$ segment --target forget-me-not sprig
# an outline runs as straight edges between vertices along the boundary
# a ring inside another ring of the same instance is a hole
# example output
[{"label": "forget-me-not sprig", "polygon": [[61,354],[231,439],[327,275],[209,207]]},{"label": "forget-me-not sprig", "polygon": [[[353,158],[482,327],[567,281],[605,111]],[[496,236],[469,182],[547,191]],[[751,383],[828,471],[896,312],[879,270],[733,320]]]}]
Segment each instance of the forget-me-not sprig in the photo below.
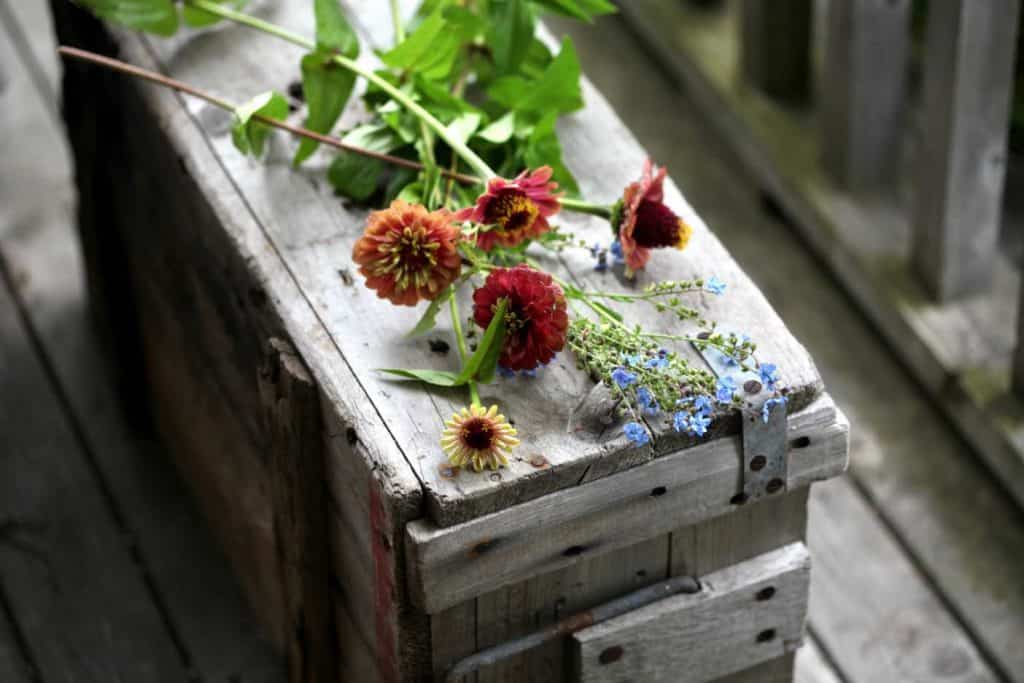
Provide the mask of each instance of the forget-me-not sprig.
[{"label": "forget-me-not sprig", "polygon": [[678,411],[673,418],[673,427],[678,432],[683,432],[695,436],[704,436],[706,433],[711,421],[709,417],[703,414],[692,414],[685,411]]},{"label": "forget-me-not sprig", "polygon": [[775,406],[787,404],[787,399],[784,395],[767,399],[762,407],[762,418],[764,423],[768,423],[771,412]]},{"label": "forget-me-not sprig", "polygon": [[718,402],[724,404],[728,404],[732,403],[737,388],[736,381],[731,377],[721,377],[717,380],[715,397]]},{"label": "forget-me-not sprig", "polygon": [[639,423],[634,421],[626,424],[623,430],[629,440],[638,445],[647,444],[650,440],[650,436],[646,429]]},{"label": "forget-me-not sprig", "polygon": [[637,380],[637,375],[629,371],[622,367],[617,367],[611,372],[611,377],[618,387],[624,389],[635,383]]},{"label": "forget-me-not sprig", "polygon": [[660,407],[657,401],[647,387],[639,387],[637,390],[637,402],[643,411],[649,415],[655,415],[660,411]]},{"label": "forget-me-not sprig", "polygon": [[758,369],[760,381],[765,388],[770,391],[775,391],[778,380],[778,373],[776,365],[769,363],[761,363]]},{"label": "forget-me-not sprig", "polygon": [[660,355],[648,359],[644,364],[646,368],[659,370],[667,368],[669,364],[668,358]]},{"label": "forget-me-not sprig", "polygon": [[723,295],[726,289],[726,284],[715,276],[711,276],[705,283],[705,289],[709,292],[716,295]]},{"label": "forget-me-not sprig", "polygon": [[696,414],[700,414],[706,416],[710,415],[713,410],[713,404],[710,398],[704,395],[700,395],[695,398],[693,402],[693,407]]}]

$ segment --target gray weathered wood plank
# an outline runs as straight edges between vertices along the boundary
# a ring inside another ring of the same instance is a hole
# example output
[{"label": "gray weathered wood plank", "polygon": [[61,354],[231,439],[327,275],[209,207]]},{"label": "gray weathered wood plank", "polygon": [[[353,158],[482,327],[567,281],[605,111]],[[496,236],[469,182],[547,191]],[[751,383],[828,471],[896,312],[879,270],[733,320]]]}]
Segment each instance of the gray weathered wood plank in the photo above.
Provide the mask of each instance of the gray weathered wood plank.
[{"label": "gray weathered wood plank", "polygon": [[4,368],[0,404],[0,519],[6,519],[0,551],[0,578],[6,599],[44,678],[80,681],[181,681],[189,675],[157,605],[133,557],[131,543],[116,518],[36,356],[36,352],[20,324],[15,304],[6,288],[0,287],[0,367]]},{"label": "gray weathered wood plank", "polygon": [[901,135],[902,114],[906,108],[906,87],[907,61],[910,38],[908,25],[910,1],[849,0],[828,3],[824,70],[819,97],[822,164],[833,179],[846,188],[860,189],[879,185],[891,179],[898,167]]},{"label": "gray weathered wood plank", "polygon": [[913,261],[931,295],[941,302],[989,290],[1000,228],[1010,110],[1013,87],[1019,0],[993,0],[981,3],[964,0],[951,0],[929,5],[924,62],[921,141],[919,145],[912,220],[914,230]]},{"label": "gray weathered wood plank", "polygon": [[[415,602],[430,614],[480,594],[483,587],[516,581],[562,567],[589,555],[598,555],[642,537],[663,533],[733,511],[741,460],[736,437],[727,437],[661,458],[611,478],[601,479],[452,527],[439,527],[421,519],[406,527],[411,591]],[[791,434],[794,440],[808,436],[809,446],[791,449],[789,490],[839,474],[845,467],[848,429],[840,414],[837,422],[826,396],[807,410],[792,417]]]},{"label": "gray weathered wood plank", "polygon": [[1000,678],[988,667],[975,646],[915,571],[896,543],[847,480],[841,479],[819,484],[811,492],[809,539],[814,565],[809,614],[810,623],[828,647],[847,678],[857,681],[913,681],[917,680],[994,681]]},{"label": "gray weathered wood plank", "polygon": [[580,631],[572,636],[574,664],[580,680],[597,682],[645,680],[701,683],[744,670],[756,664],[772,660],[796,649],[802,641],[811,559],[802,543],[796,543],[702,577],[700,593],[670,597]]}]

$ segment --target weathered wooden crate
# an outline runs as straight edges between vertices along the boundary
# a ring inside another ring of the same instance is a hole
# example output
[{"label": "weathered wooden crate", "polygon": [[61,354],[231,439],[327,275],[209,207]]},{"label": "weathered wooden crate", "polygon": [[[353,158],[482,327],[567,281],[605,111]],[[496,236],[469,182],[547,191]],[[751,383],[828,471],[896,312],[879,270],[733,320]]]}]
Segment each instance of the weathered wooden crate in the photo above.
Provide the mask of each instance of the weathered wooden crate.
[{"label": "weathered wooden crate", "polygon": [[[510,467],[494,473],[450,475],[437,445],[439,423],[461,402],[456,395],[385,380],[372,368],[430,363],[443,368],[452,360],[426,351],[428,340],[401,340],[414,315],[382,303],[351,277],[349,256],[367,212],[343,206],[320,179],[317,163],[296,172],[289,165],[290,140],[275,139],[265,164],[244,159],[232,148],[227,117],[192,100],[77,64],[65,65],[65,114],[77,165],[80,221],[95,310],[126,372],[126,386],[144,389],[156,424],[195,492],[267,631],[289,656],[293,680],[385,681],[438,679],[469,655],[578,615],[558,638],[469,675],[462,680],[546,680],[743,681],[792,679],[792,654],[802,637],[809,564],[804,542],[808,484],[841,473],[846,463],[848,424],[827,395],[806,352],[669,181],[666,198],[696,227],[692,246],[682,254],[658,254],[649,267],[651,278],[714,273],[730,284],[728,296],[698,301],[720,325],[754,335],[762,358],[777,363],[790,389],[785,455],[770,493],[749,500],[743,494],[749,472],[739,416],[721,422],[699,443],[661,432],[650,447],[636,448],[587,411],[592,385],[566,353],[533,380],[518,378],[484,389],[518,425],[523,443]],[[105,28],[62,0],[54,0],[62,42],[113,54],[239,99],[271,87],[282,90],[296,77],[297,52],[265,36],[232,27],[161,41]],[[567,159],[588,196],[613,197],[638,172],[645,155],[597,92],[585,83],[586,109],[560,126]],[[592,626],[591,608],[676,576],[698,578],[700,592],[676,594]],[[380,45],[391,36],[384,2],[345,2],[369,45]],[[284,0],[262,11],[275,21],[312,34],[311,13],[300,0]],[[606,276],[570,255],[547,266],[585,284]],[[565,216],[573,231],[586,239],[606,238],[607,225]]]}]

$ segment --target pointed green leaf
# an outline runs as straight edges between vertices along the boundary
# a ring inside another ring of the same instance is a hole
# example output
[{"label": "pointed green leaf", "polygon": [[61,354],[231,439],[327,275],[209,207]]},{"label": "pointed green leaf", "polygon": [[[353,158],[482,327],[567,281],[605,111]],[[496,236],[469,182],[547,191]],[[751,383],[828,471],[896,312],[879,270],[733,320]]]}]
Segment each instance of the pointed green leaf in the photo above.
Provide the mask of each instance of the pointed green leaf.
[{"label": "pointed green leaf", "polygon": [[[462,380],[478,379],[488,383],[493,376],[504,338],[506,326],[505,319],[505,314],[508,304],[507,299],[501,299],[495,312],[476,350],[466,363],[460,376]],[[480,378],[486,376],[486,381]]]},{"label": "pointed green leaf", "polygon": [[[378,187],[387,170],[387,166],[383,162],[351,152],[340,150],[327,171],[328,180],[339,194],[361,202],[371,197]],[[376,123],[362,125],[353,129],[342,138],[344,142],[367,150],[385,153],[390,153],[403,145],[403,141],[385,124]]]},{"label": "pointed green leaf", "polygon": [[[308,113],[304,126],[313,131],[325,134],[329,133],[340,116],[350,96],[356,80],[355,74],[332,61],[329,52],[318,50],[303,57],[301,64],[303,90],[308,108]],[[315,152],[320,143],[305,137],[300,144],[293,161],[294,165],[299,165]]]},{"label": "pointed green leaf", "polygon": [[527,55],[535,33],[535,17],[527,0],[491,0],[488,7],[492,26],[488,32],[488,44],[491,48],[498,74],[514,73]]},{"label": "pointed green leaf", "polygon": [[178,14],[173,0],[77,0],[80,4],[101,18],[134,29],[165,36],[173,35],[178,29]]},{"label": "pointed green leaf", "polygon": [[567,37],[563,39],[560,52],[550,64],[538,80],[529,81],[519,76],[509,76],[497,79],[488,91],[489,95],[500,104],[515,111],[530,112],[538,115],[553,111],[560,113],[567,113],[582,108],[583,102],[580,86],[580,65],[572,41]]},{"label": "pointed green leaf", "polygon": [[457,117],[446,127],[447,133],[461,143],[466,143],[477,129],[481,121],[482,117],[479,113],[472,112],[468,112]]},{"label": "pointed green leaf", "polygon": [[556,133],[555,126],[557,119],[557,112],[551,112],[542,118],[533,129],[525,146],[523,154],[526,168],[535,168],[546,165],[551,166],[553,170],[553,179],[559,183],[559,187],[571,195],[578,195],[579,189],[574,177],[562,160],[562,149]]},{"label": "pointed green leaf", "polygon": [[331,50],[353,59],[359,55],[359,47],[357,35],[345,17],[344,12],[338,0],[314,0],[314,9],[316,28],[316,40],[318,48],[326,50]]},{"label": "pointed green leaf", "polygon": [[613,13],[617,11],[616,6],[607,0],[532,0],[539,6],[548,11],[584,21],[590,22],[597,16]]},{"label": "pointed green leaf", "polygon": [[427,308],[417,324],[406,336],[410,338],[419,336],[428,332],[436,326],[436,318],[441,308],[450,298],[453,291],[450,285],[437,298],[430,302]]},{"label": "pointed green leaf", "polygon": [[262,154],[265,140],[271,128],[253,118],[257,115],[277,120],[284,120],[289,112],[287,100],[280,93],[269,91],[256,96],[234,110],[235,119],[232,128],[232,136],[235,146],[244,154],[251,154],[258,157]]},{"label": "pointed green leaf", "polygon": [[[182,17],[185,23],[191,27],[198,28],[213,25],[222,19],[220,16],[195,7],[189,4],[182,5]],[[228,6],[230,9],[238,11],[243,9],[249,0],[212,0],[217,3]]]},{"label": "pointed green leaf", "polygon": [[425,369],[379,369],[379,371],[400,377],[410,379],[415,379],[435,386],[448,387],[453,387],[465,384],[467,381],[454,372]]},{"label": "pointed green leaf", "polygon": [[476,137],[495,144],[501,144],[507,141],[513,135],[515,118],[514,113],[510,111],[477,133]]}]

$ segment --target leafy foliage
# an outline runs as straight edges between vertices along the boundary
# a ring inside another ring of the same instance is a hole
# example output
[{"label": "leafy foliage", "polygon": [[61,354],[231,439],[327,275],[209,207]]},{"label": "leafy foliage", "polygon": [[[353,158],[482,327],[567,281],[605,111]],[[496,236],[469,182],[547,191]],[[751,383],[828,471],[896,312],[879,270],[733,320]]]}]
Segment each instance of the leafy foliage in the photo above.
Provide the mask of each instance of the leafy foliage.
[{"label": "leafy foliage", "polygon": [[260,116],[281,121],[287,117],[289,111],[287,101],[282,94],[272,91],[268,91],[257,96],[236,108],[235,113],[235,118],[232,128],[232,136],[234,144],[241,152],[258,157],[262,155],[265,141],[269,131],[269,127],[255,118]]},{"label": "leafy foliage", "polygon": [[178,12],[173,0],[78,0],[78,2],[101,18],[135,29],[164,36],[172,35],[177,31],[179,24]]}]

